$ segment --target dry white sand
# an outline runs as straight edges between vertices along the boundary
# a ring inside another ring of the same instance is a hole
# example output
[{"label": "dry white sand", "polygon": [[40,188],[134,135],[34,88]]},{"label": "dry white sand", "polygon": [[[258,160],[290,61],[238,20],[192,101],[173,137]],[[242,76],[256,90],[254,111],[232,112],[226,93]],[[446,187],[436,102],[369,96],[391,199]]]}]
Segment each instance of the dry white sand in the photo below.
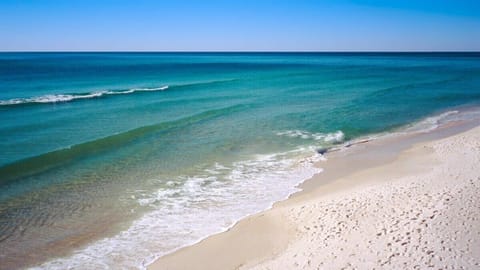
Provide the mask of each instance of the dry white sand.
[{"label": "dry white sand", "polygon": [[[384,178],[384,181],[298,203],[289,209],[285,208],[287,219],[296,225],[296,236],[287,249],[275,257],[263,262],[250,269],[453,269],[480,269],[480,128],[436,142],[430,142],[414,148],[402,154],[398,160],[380,169],[374,169],[365,174],[353,175],[359,179],[368,177],[375,178]],[[421,163],[420,169],[406,175],[390,177],[413,163]]]},{"label": "dry white sand", "polygon": [[393,161],[378,167],[369,168],[340,178],[332,182],[278,204],[272,209],[245,219],[228,231],[208,238],[197,244],[161,258],[151,265],[151,269],[365,269],[480,269],[480,127],[469,131],[437,141],[419,143],[401,154]]}]

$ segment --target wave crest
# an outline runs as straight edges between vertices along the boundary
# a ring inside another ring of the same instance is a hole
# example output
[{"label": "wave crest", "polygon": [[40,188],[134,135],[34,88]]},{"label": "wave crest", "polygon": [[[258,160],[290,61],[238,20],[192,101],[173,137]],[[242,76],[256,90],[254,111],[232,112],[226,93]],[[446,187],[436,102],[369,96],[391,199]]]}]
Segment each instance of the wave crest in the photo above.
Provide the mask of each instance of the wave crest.
[{"label": "wave crest", "polygon": [[233,82],[238,80],[236,79],[224,79],[222,80],[202,81],[182,84],[166,85],[159,87],[152,87],[134,88],[123,90],[107,90],[83,93],[48,94],[43,96],[22,98],[17,98],[5,100],[0,100],[0,106],[14,106],[42,104],[68,102],[80,99],[89,99],[103,97],[111,95],[133,94],[139,92],[147,92],[164,91],[171,88],[181,89],[187,87],[204,87],[208,85],[212,85]]},{"label": "wave crest", "polygon": [[126,90],[114,91],[100,91],[87,93],[71,94],[49,94],[37,97],[25,98],[18,98],[6,100],[0,100],[0,106],[7,106],[18,105],[33,104],[37,103],[41,104],[50,103],[69,102],[75,100],[81,99],[85,99],[98,98],[107,95],[114,95],[129,94],[137,92],[163,91],[169,89],[169,86],[161,86],[163,87],[147,88],[134,88]]},{"label": "wave crest", "polygon": [[317,141],[319,141],[327,143],[340,143],[344,141],[345,137],[344,133],[340,130],[337,131],[332,133],[313,133],[308,131],[298,130],[286,130],[288,131],[284,131],[276,133],[278,136],[284,136],[294,138],[309,139]]}]

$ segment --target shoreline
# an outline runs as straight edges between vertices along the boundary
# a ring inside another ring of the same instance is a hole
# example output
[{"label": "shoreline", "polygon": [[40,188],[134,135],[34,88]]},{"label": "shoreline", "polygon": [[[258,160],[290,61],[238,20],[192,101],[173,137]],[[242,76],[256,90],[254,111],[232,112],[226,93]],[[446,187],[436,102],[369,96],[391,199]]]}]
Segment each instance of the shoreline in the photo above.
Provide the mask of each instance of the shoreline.
[{"label": "shoreline", "polygon": [[[366,180],[364,176],[361,181],[345,181],[354,175],[364,173],[368,174],[368,170],[380,170],[384,167],[395,163],[406,153],[422,145],[458,135],[480,126],[478,120],[452,122],[429,132],[410,134],[399,134],[356,144],[349,144],[344,150],[327,153],[328,162],[319,162],[315,165],[322,168],[323,172],[316,175],[299,185],[300,191],[290,195],[288,199],[277,202],[269,209],[242,219],[227,230],[207,237],[192,245],[183,247],[156,260],[148,266],[148,269],[219,269],[230,269],[247,268],[282,253],[295,241],[298,224],[294,224],[285,217],[288,208],[320,198],[330,197],[338,193],[347,193],[360,187],[376,184],[383,181],[376,181]],[[401,170],[396,172],[395,176],[399,177],[421,171],[422,167],[410,163]],[[416,154],[419,159],[430,155],[421,151]],[[429,165],[432,160],[423,160]],[[394,176],[389,172],[388,177]]]}]

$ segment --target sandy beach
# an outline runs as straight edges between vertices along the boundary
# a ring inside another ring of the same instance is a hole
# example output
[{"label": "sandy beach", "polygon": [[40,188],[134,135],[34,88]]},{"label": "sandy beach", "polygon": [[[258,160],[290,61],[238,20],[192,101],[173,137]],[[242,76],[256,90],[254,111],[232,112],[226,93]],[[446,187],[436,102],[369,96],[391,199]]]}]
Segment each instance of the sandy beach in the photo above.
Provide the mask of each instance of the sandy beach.
[{"label": "sandy beach", "polygon": [[226,232],[212,236],[192,246],[184,248],[161,258],[150,265],[148,269],[431,269],[478,269],[480,265],[480,197],[480,127],[471,128],[445,127],[429,134],[391,138],[357,145],[346,151],[327,154],[328,161],[318,164],[324,171],[302,185],[303,191],[293,195],[288,200],[278,203],[271,209],[243,220]]},{"label": "sandy beach", "polygon": [[480,1],[406,1],[345,0],[341,1],[193,1],[110,1],[54,0],[32,1],[0,0],[0,108],[0,270],[94,270],[126,269],[130,270],[367,269],[480,269]]}]

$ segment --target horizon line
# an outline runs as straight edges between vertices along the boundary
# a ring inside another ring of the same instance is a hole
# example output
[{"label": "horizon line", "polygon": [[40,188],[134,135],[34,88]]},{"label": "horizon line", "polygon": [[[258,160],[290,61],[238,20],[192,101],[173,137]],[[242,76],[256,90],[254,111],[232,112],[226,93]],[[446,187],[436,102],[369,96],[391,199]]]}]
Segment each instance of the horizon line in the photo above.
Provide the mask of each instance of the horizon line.
[{"label": "horizon line", "polygon": [[480,53],[480,50],[357,50],[359,51],[353,50],[305,50],[0,50],[0,53]]}]

